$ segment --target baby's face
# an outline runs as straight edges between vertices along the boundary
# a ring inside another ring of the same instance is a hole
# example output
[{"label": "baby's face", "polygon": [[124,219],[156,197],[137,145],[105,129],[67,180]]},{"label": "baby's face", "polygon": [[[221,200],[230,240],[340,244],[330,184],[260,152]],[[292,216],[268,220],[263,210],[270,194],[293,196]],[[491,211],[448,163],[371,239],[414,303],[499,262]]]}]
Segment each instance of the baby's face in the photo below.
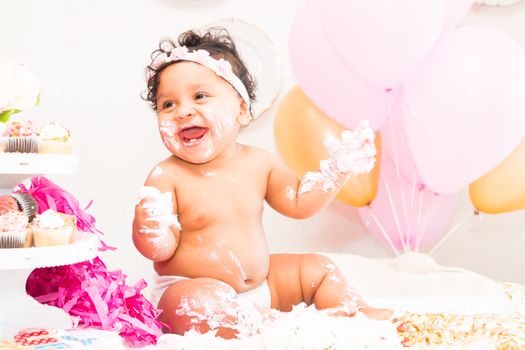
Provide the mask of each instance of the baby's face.
[{"label": "baby's face", "polygon": [[209,68],[194,62],[182,61],[169,66],[161,73],[157,101],[158,127],[165,146],[177,157],[191,163],[205,163],[212,160],[235,145],[236,139],[240,126],[238,119],[243,113],[247,113],[246,105],[233,87]]}]

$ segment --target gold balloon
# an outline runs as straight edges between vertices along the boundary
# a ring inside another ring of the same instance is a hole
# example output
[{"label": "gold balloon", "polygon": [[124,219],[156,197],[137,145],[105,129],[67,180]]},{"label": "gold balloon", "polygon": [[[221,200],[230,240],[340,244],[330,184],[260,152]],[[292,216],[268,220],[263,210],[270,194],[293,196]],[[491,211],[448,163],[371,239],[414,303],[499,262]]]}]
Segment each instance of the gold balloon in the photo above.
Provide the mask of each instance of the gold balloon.
[{"label": "gold balloon", "polygon": [[523,209],[525,209],[525,138],[518,147],[502,162],[486,174],[474,182],[469,187],[470,199],[474,206],[480,211],[493,214],[502,213]]},{"label": "gold balloon", "polygon": [[[281,103],[277,111],[274,123],[274,130],[277,147],[284,161],[298,177],[302,177],[307,171],[317,171],[319,167],[319,161],[328,158],[328,154],[323,144],[324,140],[330,136],[341,137],[341,132],[346,129],[323,113],[314,103],[310,101],[299,87],[295,86],[287,94]],[[377,132],[375,144],[377,148],[376,165],[371,173],[352,176],[337,195],[337,199],[347,204],[358,207],[366,206],[375,198],[377,190],[381,149],[380,135]]]}]

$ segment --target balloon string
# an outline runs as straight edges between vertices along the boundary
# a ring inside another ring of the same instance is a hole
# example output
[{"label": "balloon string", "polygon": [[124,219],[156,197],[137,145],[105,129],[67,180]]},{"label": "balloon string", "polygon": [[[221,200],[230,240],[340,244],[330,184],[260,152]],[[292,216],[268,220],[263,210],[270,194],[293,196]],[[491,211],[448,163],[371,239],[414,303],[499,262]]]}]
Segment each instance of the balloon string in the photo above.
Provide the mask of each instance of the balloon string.
[{"label": "balloon string", "polygon": [[416,174],[414,171],[412,179],[411,191],[410,204],[410,208],[412,208],[414,203],[415,192],[416,188]]},{"label": "balloon string", "polygon": [[412,109],[409,105],[404,102],[402,102],[402,106],[409,111],[413,118],[418,119],[419,117],[418,113]]},{"label": "balloon string", "polygon": [[428,220],[425,220],[425,221],[421,230],[420,231],[420,235],[418,237],[416,244],[416,248],[418,251],[421,243],[422,237],[424,236],[426,229],[427,231],[428,225]]},{"label": "balloon string", "polygon": [[401,228],[399,220],[396,209],[395,208],[392,195],[389,184],[388,183],[385,177],[383,176],[382,178],[384,183],[387,194],[389,201],[390,206],[395,222],[399,238],[403,247],[403,251],[407,251],[406,241],[405,243],[404,237],[401,231]]},{"label": "balloon string", "polygon": [[422,230],[423,210],[423,199],[424,201],[423,193],[423,189],[420,189],[418,195],[418,218],[416,228],[417,232],[416,237],[417,235],[416,242],[416,246],[419,247],[419,242],[421,241],[422,235]]},{"label": "balloon string", "polygon": [[[393,129],[392,102],[392,92],[388,90],[388,99],[387,97],[388,105],[388,118],[390,125],[391,143],[397,180],[399,188],[401,193],[402,207],[403,207],[405,223],[409,222],[408,221],[408,210],[405,195],[401,181],[399,161],[396,145],[395,138],[395,134]],[[403,245],[405,249],[408,246],[409,236],[408,232],[401,232],[402,235]]]},{"label": "balloon string", "polygon": [[470,212],[457,224],[440,240],[427,254],[432,255],[448,238],[458,229],[473,215],[473,212]]},{"label": "balloon string", "polygon": [[426,213],[427,215],[425,219],[423,224],[423,228],[420,230],[420,234],[418,237],[416,245],[417,249],[419,249],[421,241],[424,236],[426,231],[428,228],[428,217],[435,211],[437,204],[437,198],[435,197],[439,196],[439,194],[435,194],[434,201],[431,203],[430,208],[427,208]]},{"label": "balloon string", "polygon": [[[415,172],[414,173],[412,179],[412,183],[410,193],[410,202],[408,206],[409,212],[413,212],[414,201],[415,193],[415,177],[416,179]],[[407,220],[406,224],[407,224],[406,230],[407,234],[407,237],[412,237],[412,233],[411,233],[414,228],[412,227],[413,223],[413,222],[412,218],[411,220]],[[416,244],[416,246],[412,246],[411,241],[409,238],[408,243],[409,241],[409,246],[410,248],[416,250],[414,251],[418,251],[418,248]]]},{"label": "balloon string", "polygon": [[[420,250],[419,249],[419,243],[422,237],[422,232],[418,229],[421,227],[422,213],[423,196],[421,195],[424,187],[419,189],[418,198],[418,218],[416,226],[417,234],[417,238],[416,251]],[[402,108],[408,110],[410,114],[413,118],[418,119],[419,117],[416,111],[403,101],[402,102]],[[412,191],[411,202],[413,199],[416,186],[416,173],[414,171],[412,181]]]},{"label": "balloon string", "polygon": [[400,256],[400,255],[397,249],[393,243],[392,242],[386,231],[374,213],[368,205],[367,209],[368,208],[369,213],[377,226],[392,249],[396,255],[396,256]]}]

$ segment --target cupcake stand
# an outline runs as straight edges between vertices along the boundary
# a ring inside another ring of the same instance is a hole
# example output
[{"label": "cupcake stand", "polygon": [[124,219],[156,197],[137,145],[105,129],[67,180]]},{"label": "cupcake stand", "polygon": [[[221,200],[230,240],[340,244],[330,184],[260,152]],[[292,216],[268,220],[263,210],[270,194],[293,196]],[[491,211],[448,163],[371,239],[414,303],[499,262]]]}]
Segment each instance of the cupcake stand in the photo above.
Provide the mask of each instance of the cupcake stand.
[{"label": "cupcake stand", "polygon": [[[97,256],[98,239],[92,234],[80,232],[74,243],[68,245],[32,248],[0,249],[0,339],[12,337],[19,329],[38,326],[46,328],[65,329],[71,328],[72,323],[70,317],[61,309],[41,304],[25,293],[25,287],[28,276],[35,268],[67,265],[92,259]],[[67,174],[74,173],[78,166],[77,157],[72,155],[53,155],[10,153],[0,153],[0,194],[9,194],[16,184],[32,176],[46,174]]]}]

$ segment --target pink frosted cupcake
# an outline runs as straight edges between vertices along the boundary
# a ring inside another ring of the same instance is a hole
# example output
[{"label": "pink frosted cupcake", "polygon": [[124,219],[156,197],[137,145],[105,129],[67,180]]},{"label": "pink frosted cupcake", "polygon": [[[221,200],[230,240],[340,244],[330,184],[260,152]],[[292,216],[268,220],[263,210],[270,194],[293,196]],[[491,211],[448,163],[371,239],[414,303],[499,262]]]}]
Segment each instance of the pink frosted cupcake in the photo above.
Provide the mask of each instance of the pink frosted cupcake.
[{"label": "pink frosted cupcake", "polygon": [[2,135],[3,136],[2,140],[4,152],[19,153],[38,153],[38,138],[36,135],[35,129],[31,121],[13,121],[6,125]]},{"label": "pink frosted cupcake", "polygon": [[2,195],[4,196],[0,196],[0,215],[4,214],[10,211],[19,211],[19,209],[17,201],[11,196],[7,195]]},{"label": "pink frosted cupcake", "polygon": [[31,232],[28,226],[28,218],[24,213],[17,211],[8,211],[0,216],[0,248],[13,248],[30,247],[32,242],[32,237]]},{"label": "pink frosted cupcake", "polygon": [[75,226],[75,218],[70,215],[58,213],[50,209],[39,215],[33,220],[31,225],[33,233],[35,247],[60,245],[64,245],[69,243],[74,240]]},{"label": "pink frosted cupcake", "polygon": [[63,126],[54,122],[52,122],[47,125],[43,127],[38,131],[39,141],[39,147],[38,152],[41,153],[68,154],[72,153],[71,135],[69,130]]}]

